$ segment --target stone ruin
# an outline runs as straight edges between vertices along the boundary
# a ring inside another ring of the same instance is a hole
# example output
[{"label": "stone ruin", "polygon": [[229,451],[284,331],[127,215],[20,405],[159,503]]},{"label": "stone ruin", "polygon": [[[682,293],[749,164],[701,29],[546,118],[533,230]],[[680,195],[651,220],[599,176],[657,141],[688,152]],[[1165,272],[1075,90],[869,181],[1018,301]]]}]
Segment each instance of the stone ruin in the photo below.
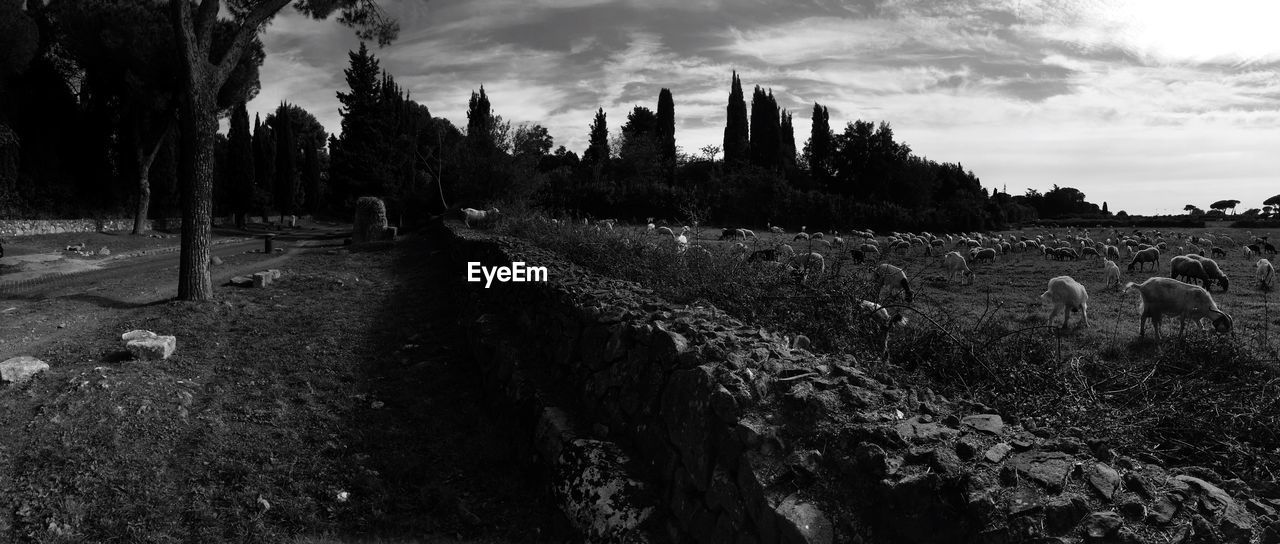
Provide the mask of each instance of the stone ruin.
[{"label": "stone ruin", "polygon": [[379,198],[366,196],[358,199],[355,206],[352,241],[355,244],[387,240],[394,240],[396,233],[396,228],[388,226],[387,215],[384,202]]},{"label": "stone ruin", "polygon": [[988,407],[924,390],[901,388],[847,356],[823,356],[787,346],[782,335],[713,314],[713,309],[672,306],[637,284],[593,274],[527,242],[454,227],[437,233],[451,258],[490,266],[522,261],[549,267],[550,282],[496,284],[488,290],[458,279],[468,343],[483,380],[524,433],[515,439],[521,455],[539,458],[552,480],[553,500],[590,542],[878,543],[977,542],[987,543],[1168,542],[1280,543],[1280,501],[1202,467],[1162,467],[1153,458],[1117,451],[1083,434],[1020,423],[1015,414],[996,414]]}]

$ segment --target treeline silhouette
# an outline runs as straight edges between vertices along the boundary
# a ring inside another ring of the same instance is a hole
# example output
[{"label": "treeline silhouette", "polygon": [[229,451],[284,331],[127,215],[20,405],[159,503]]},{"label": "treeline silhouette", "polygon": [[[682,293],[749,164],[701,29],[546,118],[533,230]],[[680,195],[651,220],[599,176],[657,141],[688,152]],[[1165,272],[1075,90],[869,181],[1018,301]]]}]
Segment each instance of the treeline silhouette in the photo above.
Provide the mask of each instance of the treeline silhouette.
[{"label": "treeline silhouette", "polygon": [[[214,214],[237,217],[307,214],[349,216],[355,199],[369,194],[385,198],[393,221],[410,222],[464,206],[481,207],[505,201],[528,202],[554,215],[640,219],[654,217],[719,224],[809,226],[818,229],[860,228],[949,231],[991,229],[1040,218],[1109,216],[1109,211],[1087,202],[1081,192],[1067,187],[1018,195],[983,188],[978,177],[959,163],[937,162],[918,155],[896,138],[890,123],[853,120],[834,130],[827,108],[816,102],[809,112],[812,129],[802,146],[798,146],[791,112],[781,108],[771,90],[754,86],[749,104],[739,74],[731,74],[722,144],[687,152],[678,147],[676,98],[669,89],[659,89],[655,106],[636,105],[615,131],[602,107],[585,131],[590,143],[581,155],[556,144],[546,128],[534,122],[514,126],[496,113],[483,87],[471,94],[464,131],[411,98],[364,45],[349,54],[345,89],[339,91],[341,133],[331,136],[311,113],[287,102],[265,118],[250,119],[244,104],[258,92],[258,69],[265,57],[259,42],[242,61],[231,84],[217,98],[228,127],[215,146]],[[11,4],[0,5],[0,58],[0,217],[106,216],[175,217],[180,214],[178,179],[181,126],[174,120],[181,93],[170,28],[163,7],[151,3],[53,2],[47,8],[24,10]]]}]

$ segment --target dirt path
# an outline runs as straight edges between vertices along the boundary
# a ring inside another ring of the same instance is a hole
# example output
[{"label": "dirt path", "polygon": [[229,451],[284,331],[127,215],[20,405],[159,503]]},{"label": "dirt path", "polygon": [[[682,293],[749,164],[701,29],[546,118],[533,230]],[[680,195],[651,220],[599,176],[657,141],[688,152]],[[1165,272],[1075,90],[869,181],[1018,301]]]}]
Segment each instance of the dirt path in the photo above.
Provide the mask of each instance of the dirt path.
[{"label": "dirt path", "polygon": [[[423,242],[407,240],[393,250],[330,255],[324,243],[281,256],[243,253],[227,257],[226,272],[280,266],[286,275],[269,289],[221,289],[216,303],[141,302],[176,274],[160,266],[90,284],[57,287],[17,301],[19,309],[0,315],[0,350],[27,337],[27,352],[51,363],[52,369],[27,384],[0,388],[0,541],[135,542],[210,541],[267,542],[558,542],[567,539],[562,522],[543,494],[539,477],[513,456],[509,441],[518,431],[500,416],[491,415],[466,358],[457,347],[458,330],[449,294],[432,287],[445,271]],[[135,327],[178,336],[178,353],[163,363],[132,363],[121,353],[117,335]]]}]

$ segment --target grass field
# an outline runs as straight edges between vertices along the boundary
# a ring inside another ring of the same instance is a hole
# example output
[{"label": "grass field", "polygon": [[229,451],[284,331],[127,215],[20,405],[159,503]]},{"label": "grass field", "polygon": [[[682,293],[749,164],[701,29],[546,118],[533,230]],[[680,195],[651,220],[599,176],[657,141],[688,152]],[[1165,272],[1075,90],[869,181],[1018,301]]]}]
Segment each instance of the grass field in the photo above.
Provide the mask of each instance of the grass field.
[{"label": "grass field", "polygon": [[[1229,293],[1214,285],[1212,294],[1221,309],[1233,317],[1235,329],[1228,335],[1202,331],[1190,322],[1185,337],[1178,337],[1178,319],[1165,319],[1163,342],[1138,338],[1139,294],[1104,288],[1102,261],[1096,257],[1072,261],[1047,260],[1038,253],[1002,255],[993,263],[969,264],[976,276],[972,284],[946,280],[940,254],[925,255],[922,247],[886,254],[878,261],[854,263],[848,251],[793,240],[794,235],[756,230],[757,239],[745,242],[752,251],[789,243],[799,252],[810,250],[825,254],[826,272],[802,277],[780,267],[748,263],[732,254],[734,241],[720,241],[720,227],[689,232],[690,250],[678,257],[671,236],[650,234],[642,227],[620,225],[613,231],[513,217],[500,228],[556,250],[574,261],[610,275],[638,281],[678,305],[707,302],[736,317],[787,334],[805,334],[818,351],[849,354],[899,385],[928,388],[943,394],[968,396],[1030,426],[1045,425],[1097,440],[1097,444],[1174,463],[1208,465],[1226,474],[1257,482],[1274,482],[1280,467],[1280,377],[1273,328],[1280,328],[1274,292],[1259,289],[1253,279],[1254,260],[1235,247],[1217,262],[1232,281]],[[1078,327],[1079,314],[1072,314],[1070,328],[1060,331],[1061,315],[1048,326],[1049,305],[1039,300],[1051,277],[1069,275],[1088,288],[1089,327]],[[871,281],[871,270],[880,261],[904,268],[916,294],[910,305],[895,295],[881,301]],[[857,299],[878,300],[908,318],[908,323],[889,332],[853,306]],[[1167,274],[1172,253],[1162,254],[1159,271],[1127,272],[1128,259],[1119,260],[1123,283]],[[1052,231],[1028,229],[1011,233],[1032,238]],[[1232,230],[1231,237],[1244,241],[1247,233]]]}]

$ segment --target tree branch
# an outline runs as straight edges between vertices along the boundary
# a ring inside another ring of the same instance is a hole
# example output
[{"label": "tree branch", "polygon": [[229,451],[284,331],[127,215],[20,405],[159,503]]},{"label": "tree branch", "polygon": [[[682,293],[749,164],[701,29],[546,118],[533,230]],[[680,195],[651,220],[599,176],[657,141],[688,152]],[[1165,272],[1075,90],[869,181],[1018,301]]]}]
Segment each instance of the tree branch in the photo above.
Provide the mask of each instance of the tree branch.
[{"label": "tree branch", "polygon": [[210,51],[213,40],[213,31],[219,9],[220,0],[202,0],[197,10],[195,21],[195,37],[197,46],[199,51]]},{"label": "tree branch", "polygon": [[196,54],[197,47],[194,38],[194,32],[191,21],[190,6],[187,0],[170,0],[170,12],[173,23],[180,56],[186,68],[184,75],[188,87],[193,87],[197,84],[195,76],[198,69]]},{"label": "tree branch", "polygon": [[285,6],[291,0],[265,0],[254,7],[238,28],[231,44],[216,66],[213,81],[214,87],[220,89],[233,71],[245,49],[257,35],[259,27]]}]

